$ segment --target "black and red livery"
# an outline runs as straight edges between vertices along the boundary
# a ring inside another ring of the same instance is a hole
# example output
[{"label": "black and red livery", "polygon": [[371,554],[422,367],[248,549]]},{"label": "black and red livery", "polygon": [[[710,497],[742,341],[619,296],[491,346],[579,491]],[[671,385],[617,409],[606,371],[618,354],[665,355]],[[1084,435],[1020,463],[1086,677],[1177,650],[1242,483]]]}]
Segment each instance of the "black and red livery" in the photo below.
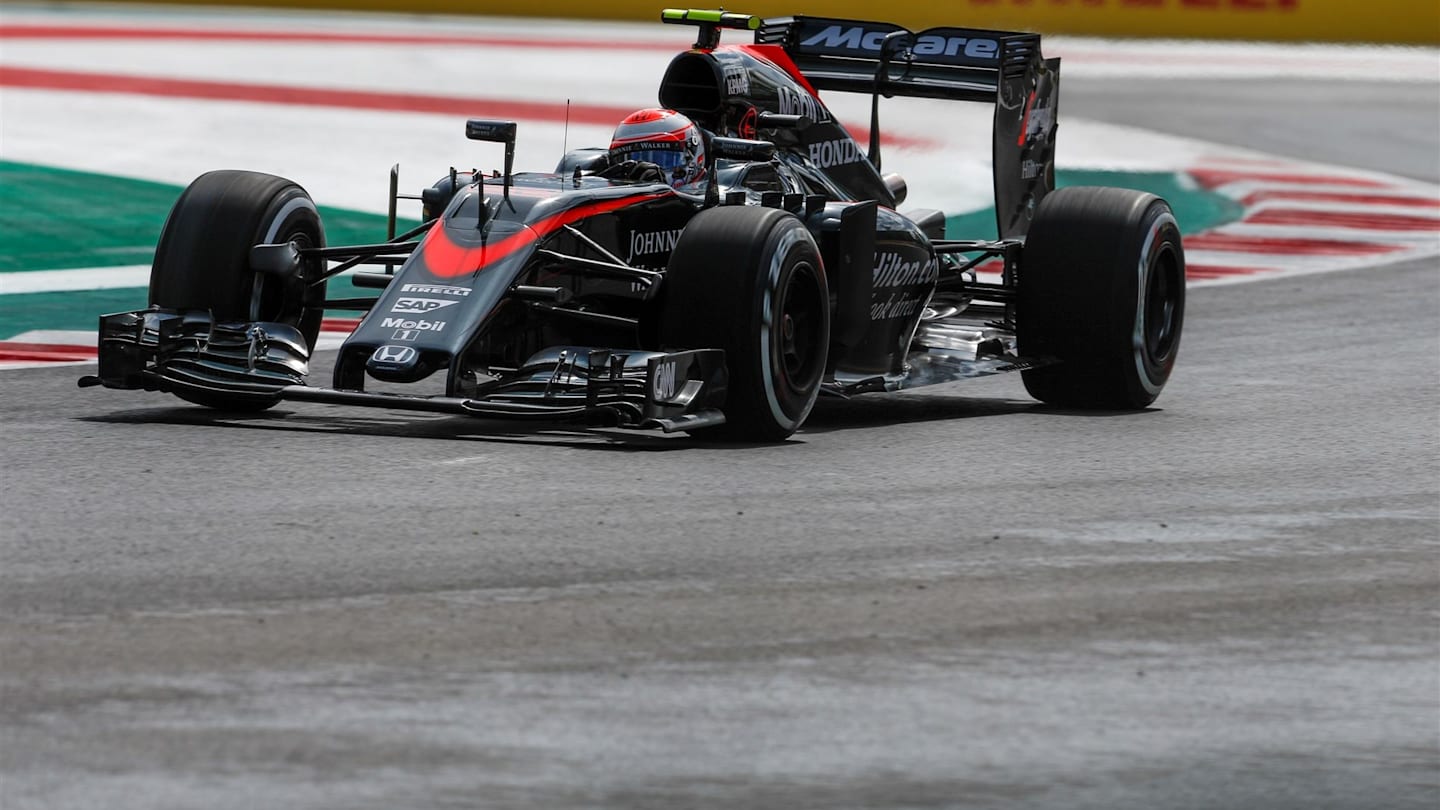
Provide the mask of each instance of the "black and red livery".
[{"label": "black and red livery", "polygon": [[[767,19],[714,11],[665,10],[663,21],[698,26],[698,41],[674,58],[660,83],[658,103],[695,121],[703,133],[704,179],[677,187],[666,178],[617,171],[608,149],[579,150],[564,156],[553,173],[515,173],[511,166],[518,127],[511,121],[470,120],[468,138],[505,144],[505,170],[490,176],[453,172],[425,191],[423,225],[382,243],[330,247],[310,197],[289,180],[248,172],[212,172],[196,180],[176,202],[157,249],[148,309],[101,317],[100,372],[81,384],[162,390],[210,407],[255,410],[298,400],[515,418],[570,419],[749,440],[781,440],[800,428],[819,395],[852,396],[1018,370],[1037,399],[1078,408],[1141,408],[1153,403],[1173,368],[1183,318],[1184,264],[1180,235],[1166,202],[1150,195],[1117,189],[1053,189],[1060,60],[1042,58],[1039,35],[959,28],[913,32],[892,24],[799,16]],[[939,211],[901,210],[908,192],[902,178],[882,173],[878,100],[894,96],[985,102],[995,106],[992,146],[998,239],[949,240]],[[305,381],[324,309],[365,308],[366,315],[338,352],[330,387]],[[830,91],[864,93],[874,98],[870,143],[858,144],[820,98]],[[384,268],[355,275],[356,283],[381,288],[378,299],[325,299],[326,279],[362,264]],[[376,391],[373,382],[412,384],[438,379],[429,395]],[[973,269],[987,260],[1004,263],[1001,283],[979,283]],[[720,45],[722,29],[753,31],[752,43]]]}]

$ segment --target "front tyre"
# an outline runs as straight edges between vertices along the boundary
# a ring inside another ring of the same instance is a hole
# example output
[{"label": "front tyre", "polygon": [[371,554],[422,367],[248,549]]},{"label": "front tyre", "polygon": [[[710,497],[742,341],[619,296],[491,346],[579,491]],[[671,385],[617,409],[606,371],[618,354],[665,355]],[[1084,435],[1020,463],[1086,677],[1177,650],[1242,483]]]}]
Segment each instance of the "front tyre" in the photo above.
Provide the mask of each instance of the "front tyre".
[{"label": "front tyre", "polygon": [[[213,321],[282,323],[297,328],[313,352],[323,316],[325,284],[308,285],[303,271],[297,279],[257,273],[250,268],[250,251],[254,245],[292,242],[303,248],[325,246],[325,235],[316,206],[302,187],[284,178],[253,172],[228,170],[205,173],[190,184],[177,200],[162,231],[152,268],[149,291],[149,304],[169,310],[209,310]],[[177,387],[174,393],[189,402],[226,410],[255,411],[274,406],[279,398],[266,395],[195,390]]]},{"label": "front tyre", "polygon": [[726,425],[695,432],[704,437],[744,441],[782,441],[799,429],[816,401],[825,372],[830,334],[829,292],[823,264],[812,235],[796,217],[782,210],[745,206],[723,206],[704,211],[689,222],[672,253],[665,279],[664,307],[659,320],[659,340],[663,347],[678,349],[720,348],[725,351],[729,381],[725,407]]},{"label": "front tyre", "polygon": [[1043,200],[1030,227],[1019,271],[1019,298],[1016,309],[1018,350],[1025,356],[1056,358],[1059,364],[1021,372],[1027,392],[1042,402],[1085,409],[1143,409],[1155,401],[1172,373],[1179,348],[1185,305],[1185,262],[1179,229],[1168,202],[1151,194],[1117,188],[1071,187],[1054,191]]}]

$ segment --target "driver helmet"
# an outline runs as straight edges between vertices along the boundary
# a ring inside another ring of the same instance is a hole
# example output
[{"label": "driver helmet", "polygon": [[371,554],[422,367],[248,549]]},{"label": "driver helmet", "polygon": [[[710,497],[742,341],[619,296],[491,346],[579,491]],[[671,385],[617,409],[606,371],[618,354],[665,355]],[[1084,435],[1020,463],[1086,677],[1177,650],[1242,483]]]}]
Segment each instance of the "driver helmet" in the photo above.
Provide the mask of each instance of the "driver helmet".
[{"label": "driver helmet", "polygon": [[631,160],[657,164],[673,187],[678,188],[696,183],[703,179],[706,168],[704,140],[700,130],[689,118],[673,110],[652,108],[640,110],[626,117],[616,129],[609,150],[611,166]]}]

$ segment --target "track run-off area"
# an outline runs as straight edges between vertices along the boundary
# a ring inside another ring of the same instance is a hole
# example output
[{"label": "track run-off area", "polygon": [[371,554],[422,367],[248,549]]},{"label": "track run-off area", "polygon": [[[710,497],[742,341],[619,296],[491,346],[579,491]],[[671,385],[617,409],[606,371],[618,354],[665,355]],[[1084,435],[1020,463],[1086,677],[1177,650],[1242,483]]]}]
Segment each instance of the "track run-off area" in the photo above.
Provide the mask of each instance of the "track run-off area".
[{"label": "track run-off area", "polygon": [[[1440,54],[1435,49],[1046,39],[1045,54],[1063,56],[1058,162],[1060,183],[1141,187],[1171,198],[1186,238],[1190,292],[1179,365],[1165,394],[1145,413],[1080,414],[1037,405],[1010,376],[819,405],[803,431],[782,445],[732,447],[670,436],[288,404],[259,416],[220,415],[159,394],[75,388],[94,360],[97,315],[145,306],[148,264],[170,203],[197,174],[225,167],[269,172],[299,181],[320,204],[331,242],[370,242],[383,233],[389,166],[400,164],[402,192],[417,193],[451,168],[498,168],[499,149],[463,138],[471,116],[519,120],[516,169],[549,171],[566,148],[603,145],[625,113],[654,104],[663,68],[694,31],[655,25],[7,3],[0,11],[0,760],[0,808],[492,807],[1430,809],[1440,802]],[[945,210],[953,238],[988,236],[990,111],[982,106],[883,100],[886,169],[907,176],[911,205]],[[353,319],[339,311],[326,321],[315,373],[321,381]],[[826,96],[863,143],[869,98]]]},{"label": "track run-off area", "polygon": [[[1,31],[5,119],[0,208],[6,235],[0,274],[0,362],[12,367],[45,360],[69,361],[89,350],[96,312],[143,307],[149,259],[170,202],[193,177],[216,166],[267,171],[299,181],[328,211],[332,242],[374,240],[383,227],[386,168],[398,162],[413,193],[455,165],[494,163],[498,158],[465,141],[456,124],[468,116],[515,119],[523,124],[516,166],[548,171],[566,146],[604,145],[614,124],[639,105],[652,104],[663,68],[689,34],[684,28],[457,21],[435,24],[316,17],[28,12],[7,10]],[[1349,268],[1435,256],[1440,225],[1440,192],[1430,184],[1080,119],[1067,120],[1058,158],[1061,185],[1117,185],[1153,191],[1173,201],[1186,232],[1190,279],[1197,284]],[[1435,73],[1426,51],[1348,48],[1167,45],[1060,40],[1050,50],[1068,59],[1063,76],[1083,78],[1140,72],[1176,77],[1301,76],[1321,81],[1362,76],[1422,84]],[[994,236],[988,197],[988,110],[982,105],[900,102],[886,107],[887,167],[912,179],[913,201],[951,213],[953,236],[967,238]],[[834,99],[862,143],[868,126],[865,98]],[[352,321],[336,317],[328,326],[339,335]]]}]

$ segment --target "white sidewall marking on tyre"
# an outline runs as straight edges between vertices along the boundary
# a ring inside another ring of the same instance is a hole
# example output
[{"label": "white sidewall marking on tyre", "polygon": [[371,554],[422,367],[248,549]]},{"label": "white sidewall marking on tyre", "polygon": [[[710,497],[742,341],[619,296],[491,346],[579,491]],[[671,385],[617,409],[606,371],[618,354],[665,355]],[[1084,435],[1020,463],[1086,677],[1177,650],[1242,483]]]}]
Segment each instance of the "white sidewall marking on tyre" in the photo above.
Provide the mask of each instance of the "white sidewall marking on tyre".
[{"label": "white sidewall marking on tyre", "polygon": [[769,267],[767,288],[762,303],[762,318],[760,332],[761,351],[763,360],[762,379],[768,405],[777,423],[787,430],[794,429],[808,414],[811,403],[807,403],[795,420],[787,417],[779,402],[774,380],[775,370],[772,366],[770,334],[773,323],[775,298],[778,294],[778,282],[789,250],[801,240],[799,229],[788,229],[778,241]]},{"label": "white sidewall marking on tyre", "polygon": [[293,211],[303,208],[315,210],[313,202],[304,196],[297,196],[286,203],[274,218],[265,239],[265,244],[273,244],[278,235],[280,228]]},{"label": "white sidewall marking on tyre", "polygon": [[[307,208],[313,211],[315,207],[312,201],[307,197],[302,195],[292,199],[284,205],[272,220],[262,244],[273,244],[278,235],[280,229],[291,213],[297,210]],[[254,277],[252,283],[252,292],[249,311],[251,321],[258,320],[264,281],[262,275],[257,273]]]},{"label": "white sidewall marking on tyre", "polygon": [[1148,270],[1150,255],[1155,246],[1161,232],[1167,223],[1178,228],[1176,221],[1171,213],[1166,211],[1156,218],[1146,238],[1139,260],[1135,324],[1132,336],[1132,348],[1139,379],[1148,394],[1159,395],[1161,386],[1154,384],[1146,367],[1145,360],[1146,304],[1148,281]]}]

